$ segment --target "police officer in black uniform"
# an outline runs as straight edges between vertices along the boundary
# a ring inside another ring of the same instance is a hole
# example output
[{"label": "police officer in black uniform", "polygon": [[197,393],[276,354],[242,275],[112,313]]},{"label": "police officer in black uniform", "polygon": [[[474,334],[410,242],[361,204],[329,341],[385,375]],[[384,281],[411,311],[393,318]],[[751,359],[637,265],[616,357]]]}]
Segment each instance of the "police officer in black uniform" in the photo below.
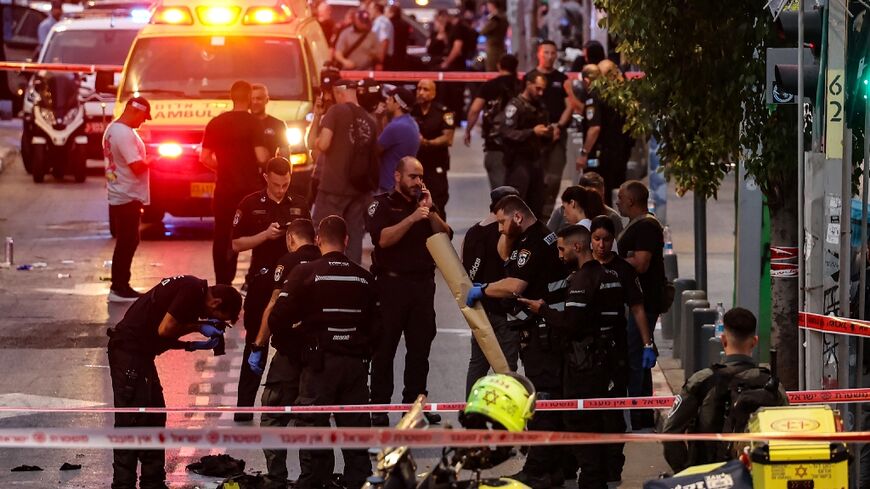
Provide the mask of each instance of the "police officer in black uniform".
[{"label": "police officer in black uniform", "polygon": [[[232,286],[222,285],[208,286],[206,281],[193,276],[183,275],[164,279],[132,304],[121,321],[108,331],[108,357],[115,407],[165,407],[162,388],[154,361],[155,357],[170,349],[183,349],[187,351],[214,349],[222,345],[223,323],[237,321],[242,302],[240,294]],[[140,489],[165,489],[165,452],[161,450],[124,450],[114,449],[112,489],[132,489],[136,487],[137,467],[141,461]],[[167,414],[115,413],[115,427],[165,427]],[[181,337],[197,331],[209,339],[200,341],[179,341]]]},{"label": "police officer in black uniform", "polygon": [[[319,259],[295,267],[280,294],[269,318],[269,325],[280,345],[304,335],[312,339],[305,351],[300,395],[296,405],[331,405],[364,404],[368,399],[368,360],[375,330],[374,324],[377,312],[377,296],[372,275],[344,255],[348,240],[347,227],[342,217],[332,215],[323,219],[319,225],[317,241],[323,256]],[[334,464],[333,450],[300,450],[301,475],[296,486],[300,489],[321,489],[330,480]],[[371,464],[366,450],[343,449],[344,467],[344,488],[359,489],[371,473]],[[368,413],[334,413],[337,427],[369,427],[370,419]],[[329,426],[329,412],[299,416],[299,426]],[[301,326],[294,329],[293,324],[300,322]]]},{"label": "police officer in black uniform", "polygon": [[289,143],[287,139],[287,129],[285,123],[281,120],[266,113],[266,107],[269,101],[268,88],[262,84],[252,84],[251,113],[261,121],[263,128],[263,142],[267,150],[270,157],[277,156],[290,157],[290,150]]},{"label": "police officer in black uniform", "polygon": [[520,95],[512,99],[505,107],[504,111],[495,119],[503,140],[506,172],[505,184],[516,188],[535,216],[544,219],[542,215],[545,197],[544,171],[541,165],[541,155],[545,145],[551,144],[558,135],[557,126],[549,124],[548,113],[540,100],[547,86],[547,80],[544,75],[538,74],[531,77],[527,75],[524,79],[524,90]]},{"label": "police officer in black uniform", "polygon": [[[390,404],[393,392],[393,362],[399,341],[404,332],[407,351],[405,359],[404,387],[401,402],[412,403],[418,395],[426,393],[430,347],[436,333],[434,305],[434,262],[424,242],[434,233],[445,232],[452,236],[452,230],[441,217],[431,195],[423,183],[423,166],[415,157],[406,157],[401,159],[394,174],[395,190],[391,193],[378,195],[368,209],[366,226],[374,244],[372,271],[376,278],[381,307],[382,334],[375,349],[372,361],[372,402],[378,404]],[[371,416],[375,426],[387,426],[390,420],[384,412]],[[440,421],[440,416],[434,413],[426,413],[431,424]]]},{"label": "police officer in black uniform", "polygon": [[[289,224],[286,237],[288,253],[281,258],[275,268],[272,297],[263,314],[260,330],[248,360],[248,365],[256,375],[262,375],[271,335],[268,323],[268,319],[280,292],[286,284],[290,273],[297,266],[320,258],[321,254],[315,243],[316,232],[310,219],[296,219]],[[301,360],[303,341],[293,341],[283,345],[272,342],[278,352],[272,357],[261,400],[262,406],[281,406],[292,405],[299,396],[299,386],[302,367]],[[287,450],[276,450],[264,449],[267,467],[265,488],[286,488],[288,473],[286,464]],[[261,418],[261,427],[287,427],[294,415],[288,414],[262,413]]]},{"label": "police officer in black uniform", "polygon": [[450,157],[449,150],[453,142],[455,128],[454,113],[441,104],[435,102],[436,88],[434,81],[427,79],[423,79],[418,83],[416,95],[418,104],[413,108],[411,115],[416,121],[420,130],[420,146],[416,157],[424,166],[424,182],[442,216],[446,220],[446,204],[449,199],[449,194],[447,172],[450,168]]},{"label": "police officer in black uniform", "polygon": [[[476,284],[468,293],[468,305],[484,298],[511,299],[521,296],[533,300],[541,299],[552,305],[564,304],[567,270],[559,258],[556,246],[557,237],[532,212],[523,200],[517,196],[507,196],[494,206],[501,233],[511,242],[510,251],[505,264],[507,278],[488,284]],[[531,380],[542,399],[555,399],[562,396],[562,340],[548,322],[537,320],[519,307],[508,315],[508,321],[521,330],[521,346],[520,355],[527,377]],[[514,477],[536,489],[559,484],[566,452],[559,446],[537,446],[530,449],[523,471]],[[560,413],[551,412],[536,413],[529,429],[551,431],[558,431],[562,426]]]},{"label": "police officer in black uniform", "polygon": [[[253,372],[247,364],[260,328],[263,313],[272,295],[274,269],[278,261],[286,252],[285,236],[287,224],[298,218],[310,219],[309,207],[304,198],[288,193],[291,177],[291,165],[284,157],[275,157],[269,161],[266,172],[263,176],[266,182],[266,189],[249,195],[242,200],[233,220],[233,252],[252,250],[250,268],[246,278],[248,289],[244,306],[244,323],[246,331],[246,341],[238,388],[238,406],[253,406],[261,377]],[[236,413],[233,418],[237,421],[249,421],[253,419],[253,414]]]}]

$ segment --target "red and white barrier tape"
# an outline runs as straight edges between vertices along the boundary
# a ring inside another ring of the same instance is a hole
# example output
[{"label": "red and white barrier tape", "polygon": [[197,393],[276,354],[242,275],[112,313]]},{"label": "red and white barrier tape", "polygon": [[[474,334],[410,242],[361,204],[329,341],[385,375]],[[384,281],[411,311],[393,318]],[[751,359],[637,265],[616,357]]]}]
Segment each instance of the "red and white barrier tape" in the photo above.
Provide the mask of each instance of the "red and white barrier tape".
[{"label": "red and white barrier tape", "polygon": [[777,440],[831,442],[857,442],[870,440],[870,432],[803,433],[679,434],[617,434],[529,431],[514,433],[504,431],[435,429],[401,430],[390,428],[272,428],[251,427],[220,429],[114,428],[98,429],[0,429],[0,447],[29,448],[114,448],[147,449],[186,448],[208,449],[219,448],[238,449],[339,448],[352,448],[365,449],[377,447],[404,446],[419,448],[494,446],[599,444],[604,443],[700,441],[762,441]]},{"label": "red and white barrier tape", "polygon": [[811,330],[834,334],[864,337],[870,337],[870,321],[864,321],[805,312],[799,313],[798,326],[802,329]]},{"label": "red and white barrier tape", "polygon": [[[366,404],[362,405],[295,406],[238,407],[230,406],[187,406],[159,408],[155,407],[53,407],[0,406],[0,412],[53,413],[272,413],[276,414],[297,413],[332,413],[339,412],[356,413],[407,412],[412,404]],[[536,411],[565,411],[631,409],[670,409],[674,401],[674,396],[651,396],[647,397],[581,399],[559,400],[539,400],[536,404]],[[810,404],[827,403],[832,404],[870,402],[870,388],[803,391],[787,392],[791,404]],[[451,402],[447,403],[428,403],[424,405],[424,411],[433,412],[456,412],[465,408],[465,402]]]},{"label": "red and white barrier tape", "polygon": [[[424,79],[449,82],[482,82],[500,76],[500,72],[487,72],[395,71],[379,71],[341,70],[341,76],[348,79],[355,80],[366,78],[372,78],[382,82],[396,81],[417,82]],[[38,71],[84,73],[107,72],[121,73],[124,67],[119,65],[70,64],[56,63],[10,62],[0,62],[0,70],[11,71]],[[646,75],[642,72],[629,72],[624,75],[630,79],[642,78]],[[570,78],[578,78],[578,72],[565,73]]]}]

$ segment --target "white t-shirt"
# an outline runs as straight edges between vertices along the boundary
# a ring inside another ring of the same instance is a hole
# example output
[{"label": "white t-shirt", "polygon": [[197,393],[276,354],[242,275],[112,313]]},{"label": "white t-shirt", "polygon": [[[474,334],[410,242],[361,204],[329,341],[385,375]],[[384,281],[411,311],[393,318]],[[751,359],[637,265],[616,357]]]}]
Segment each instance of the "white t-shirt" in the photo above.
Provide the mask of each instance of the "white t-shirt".
[{"label": "white t-shirt", "polygon": [[393,25],[385,15],[380,15],[373,21],[372,28],[372,32],[375,33],[378,42],[381,43],[385,40],[388,40],[387,55],[391,57],[394,53],[394,38],[395,38]]},{"label": "white t-shirt", "polygon": [[103,139],[103,151],[105,159],[105,174],[107,179],[108,199],[110,205],[122,205],[137,200],[145,204],[149,204],[149,175],[147,171],[139,175],[134,174],[128,163],[139,161],[145,161],[146,155],[145,145],[135,130],[120,122],[114,121],[106,129]]}]

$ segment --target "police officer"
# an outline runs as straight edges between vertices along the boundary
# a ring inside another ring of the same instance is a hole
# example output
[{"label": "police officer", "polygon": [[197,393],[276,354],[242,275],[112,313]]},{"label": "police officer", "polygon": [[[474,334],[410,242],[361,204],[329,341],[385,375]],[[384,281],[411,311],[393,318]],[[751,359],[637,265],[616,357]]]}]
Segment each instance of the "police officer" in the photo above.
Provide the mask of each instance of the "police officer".
[{"label": "police officer", "polygon": [[416,156],[423,165],[424,169],[424,182],[442,216],[446,220],[446,204],[449,199],[447,172],[450,168],[450,157],[449,150],[453,142],[455,128],[454,113],[441,104],[434,102],[437,88],[433,80],[423,79],[418,83],[416,95],[417,103],[410,114],[416,121],[420,130],[420,146]]},{"label": "police officer", "polygon": [[514,98],[505,106],[505,110],[496,119],[504,146],[504,161],[507,173],[505,184],[516,188],[535,216],[543,218],[543,209],[545,197],[544,179],[540,161],[544,146],[553,142],[558,135],[557,126],[549,125],[547,112],[541,102],[541,98],[547,85],[546,77],[539,75],[524,77],[524,90],[520,95]]},{"label": "police officer", "polygon": [[[289,252],[281,258],[275,268],[272,297],[263,314],[260,330],[248,360],[248,365],[256,375],[263,375],[263,366],[268,355],[268,347],[271,334],[268,323],[268,319],[280,292],[286,284],[290,273],[296,266],[315,260],[321,256],[319,248],[315,245],[315,230],[310,219],[296,219],[290,223],[287,229],[286,242]],[[273,343],[277,351],[270,364],[261,400],[262,406],[281,406],[292,405],[299,396],[300,377],[302,368],[301,359],[303,341],[291,341],[283,344]],[[288,475],[286,463],[287,450],[264,450],[267,467],[266,488],[285,488]],[[288,427],[293,415],[264,413],[261,416],[261,427]]]},{"label": "police officer", "polygon": [[[328,216],[320,221],[317,242],[323,257],[295,267],[280,294],[269,318],[269,326],[280,343],[303,334],[312,338],[311,345],[306,348],[300,394],[296,404],[307,405],[364,404],[368,399],[368,358],[375,331],[374,325],[377,309],[377,296],[372,275],[344,255],[348,240],[347,226],[340,216]],[[334,463],[333,450],[301,450],[300,455],[301,475],[297,483],[299,489],[323,488],[330,479]],[[371,473],[371,464],[366,450],[343,449],[344,467],[344,488],[359,489]],[[341,427],[369,427],[371,421],[367,413],[335,413],[336,426]],[[299,426],[329,426],[329,412],[299,416]],[[294,329],[293,324],[300,322],[301,326]]]},{"label": "police officer", "polygon": [[266,107],[269,101],[269,96],[267,87],[262,84],[253,84],[250,111],[256,118],[260,120],[263,128],[263,141],[270,157],[279,156],[290,158],[290,150],[285,123],[281,120],[266,113]]},{"label": "police officer", "polygon": [[[374,246],[372,271],[376,277],[382,316],[382,335],[375,349],[372,361],[372,403],[390,404],[393,392],[393,362],[400,338],[404,333],[407,352],[405,359],[404,387],[401,402],[412,403],[418,395],[426,393],[430,347],[436,333],[434,305],[434,262],[424,243],[433,233],[446,232],[452,236],[452,230],[444,221],[423,181],[424,170],[422,165],[414,156],[401,159],[394,174],[395,190],[391,193],[378,195],[368,209],[366,225]],[[373,425],[386,427],[390,420],[384,412],[372,416]],[[440,421],[440,415],[428,412],[427,417],[432,424]]]},{"label": "police officer", "polygon": [[206,167],[216,172],[216,182],[213,205],[215,225],[212,251],[216,283],[230,285],[235,277],[237,266],[237,253],[232,250],[232,228],[233,214],[244,196],[263,188],[261,173],[270,157],[264,141],[262,124],[253,114],[249,113],[252,95],[252,86],[244,81],[236,81],[229,91],[234,108],[217,116],[208,123],[204,131],[200,161]]},{"label": "police officer", "polygon": [[[247,365],[254,343],[259,332],[263,313],[272,295],[274,270],[278,261],[286,252],[284,238],[288,224],[299,218],[310,219],[307,202],[303,198],[288,193],[291,177],[291,165],[284,157],[274,157],[269,161],[266,172],[263,176],[266,182],[266,188],[245,197],[240,204],[233,221],[233,252],[253,250],[246,282],[248,289],[244,306],[244,323],[246,331],[246,342],[238,387],[238,406],[253,406],[261,377],[253,372]],[[253,413],[236,413],[233,418],[237,421],[249,421],[253,419]]]},{"label": "police officer", "polygon": [[[495,209],[500,231],[512,244],[505,264],[507,278],[488,284],[476,284],[467,295],[469,305],[483,298],[512,299],[520,296],[534,300],[540,299],[552,305],[564,304],[567,270],[559,258],[556,246],[557,236],[549,231],[543,222],[538,220],[523,200],[517,196],[506,196],[496,204]],[[520,358],[523,362],[526,376],[532,381],[541,399],[552,399],[561,397],[562,343],[556,331],[545,321],[538,321],[519,308],[508,315],[508,321],[521,330],[521,343]],[[566,452],[561,447],[537,446],[530,449],[523,471],[514,477],[535,489],[544,489],[553,484],[558,485]],[[536,413],[530,429],[551,431],[561,429],[562,425],[560,414],[553,412]]]},{"label": "police officer", "polygon": [[[155,363],[155,357],[170,349],[183,349],[187,351],[215,349],[222,345],[223,323],[237,321],[242,302],[240,294],[232,286],[222,285],[208,286],[206,281],[193,276],[184,275],[164,279],[130,306],[124,317],[115,327],[108,330],[108,357],[115,407],[166,407]],[[137,469],[141,462],[140,488],[166,488],[165,455],[164,450],[124,450],[114,449],[112,489],[132,489],[136,487]],[[165,427],[167,414],[116,413],[114,427]],[[207,340],[187,342],[178,339],[195,331],[207,336]]]}]

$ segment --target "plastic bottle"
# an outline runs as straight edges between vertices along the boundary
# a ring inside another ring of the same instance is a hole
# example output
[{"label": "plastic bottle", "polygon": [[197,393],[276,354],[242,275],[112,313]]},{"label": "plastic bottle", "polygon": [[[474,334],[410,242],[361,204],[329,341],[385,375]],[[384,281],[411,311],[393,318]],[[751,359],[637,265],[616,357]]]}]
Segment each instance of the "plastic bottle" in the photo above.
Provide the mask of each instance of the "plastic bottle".
[{"label": "plastic bottle", "polygon": [[599,165],[599,160],[596,158],[589,158],[587,161],[587,168],[597,168]]},{"label": "plastic bottle", "polygon": [[647,206],[649,215],[650,214],[654,215],[656,210],[656,206],[655,201],[651,193],[648,198]]},{"label": "plastic bottle", "polygon": [[663,230],[664,249],[663,250],[665,255],[669,255],[674,254],[673,244],[672,239],[671,232],[669,226],[665,225]]},{"label": "plastic bottle", "polygon": [[715,325],[715,336],[720,337],[724,332],[724,318],[725,310],[724,306],[722,302],[718,302],[716,307],[717,311],[717,317]]}]

